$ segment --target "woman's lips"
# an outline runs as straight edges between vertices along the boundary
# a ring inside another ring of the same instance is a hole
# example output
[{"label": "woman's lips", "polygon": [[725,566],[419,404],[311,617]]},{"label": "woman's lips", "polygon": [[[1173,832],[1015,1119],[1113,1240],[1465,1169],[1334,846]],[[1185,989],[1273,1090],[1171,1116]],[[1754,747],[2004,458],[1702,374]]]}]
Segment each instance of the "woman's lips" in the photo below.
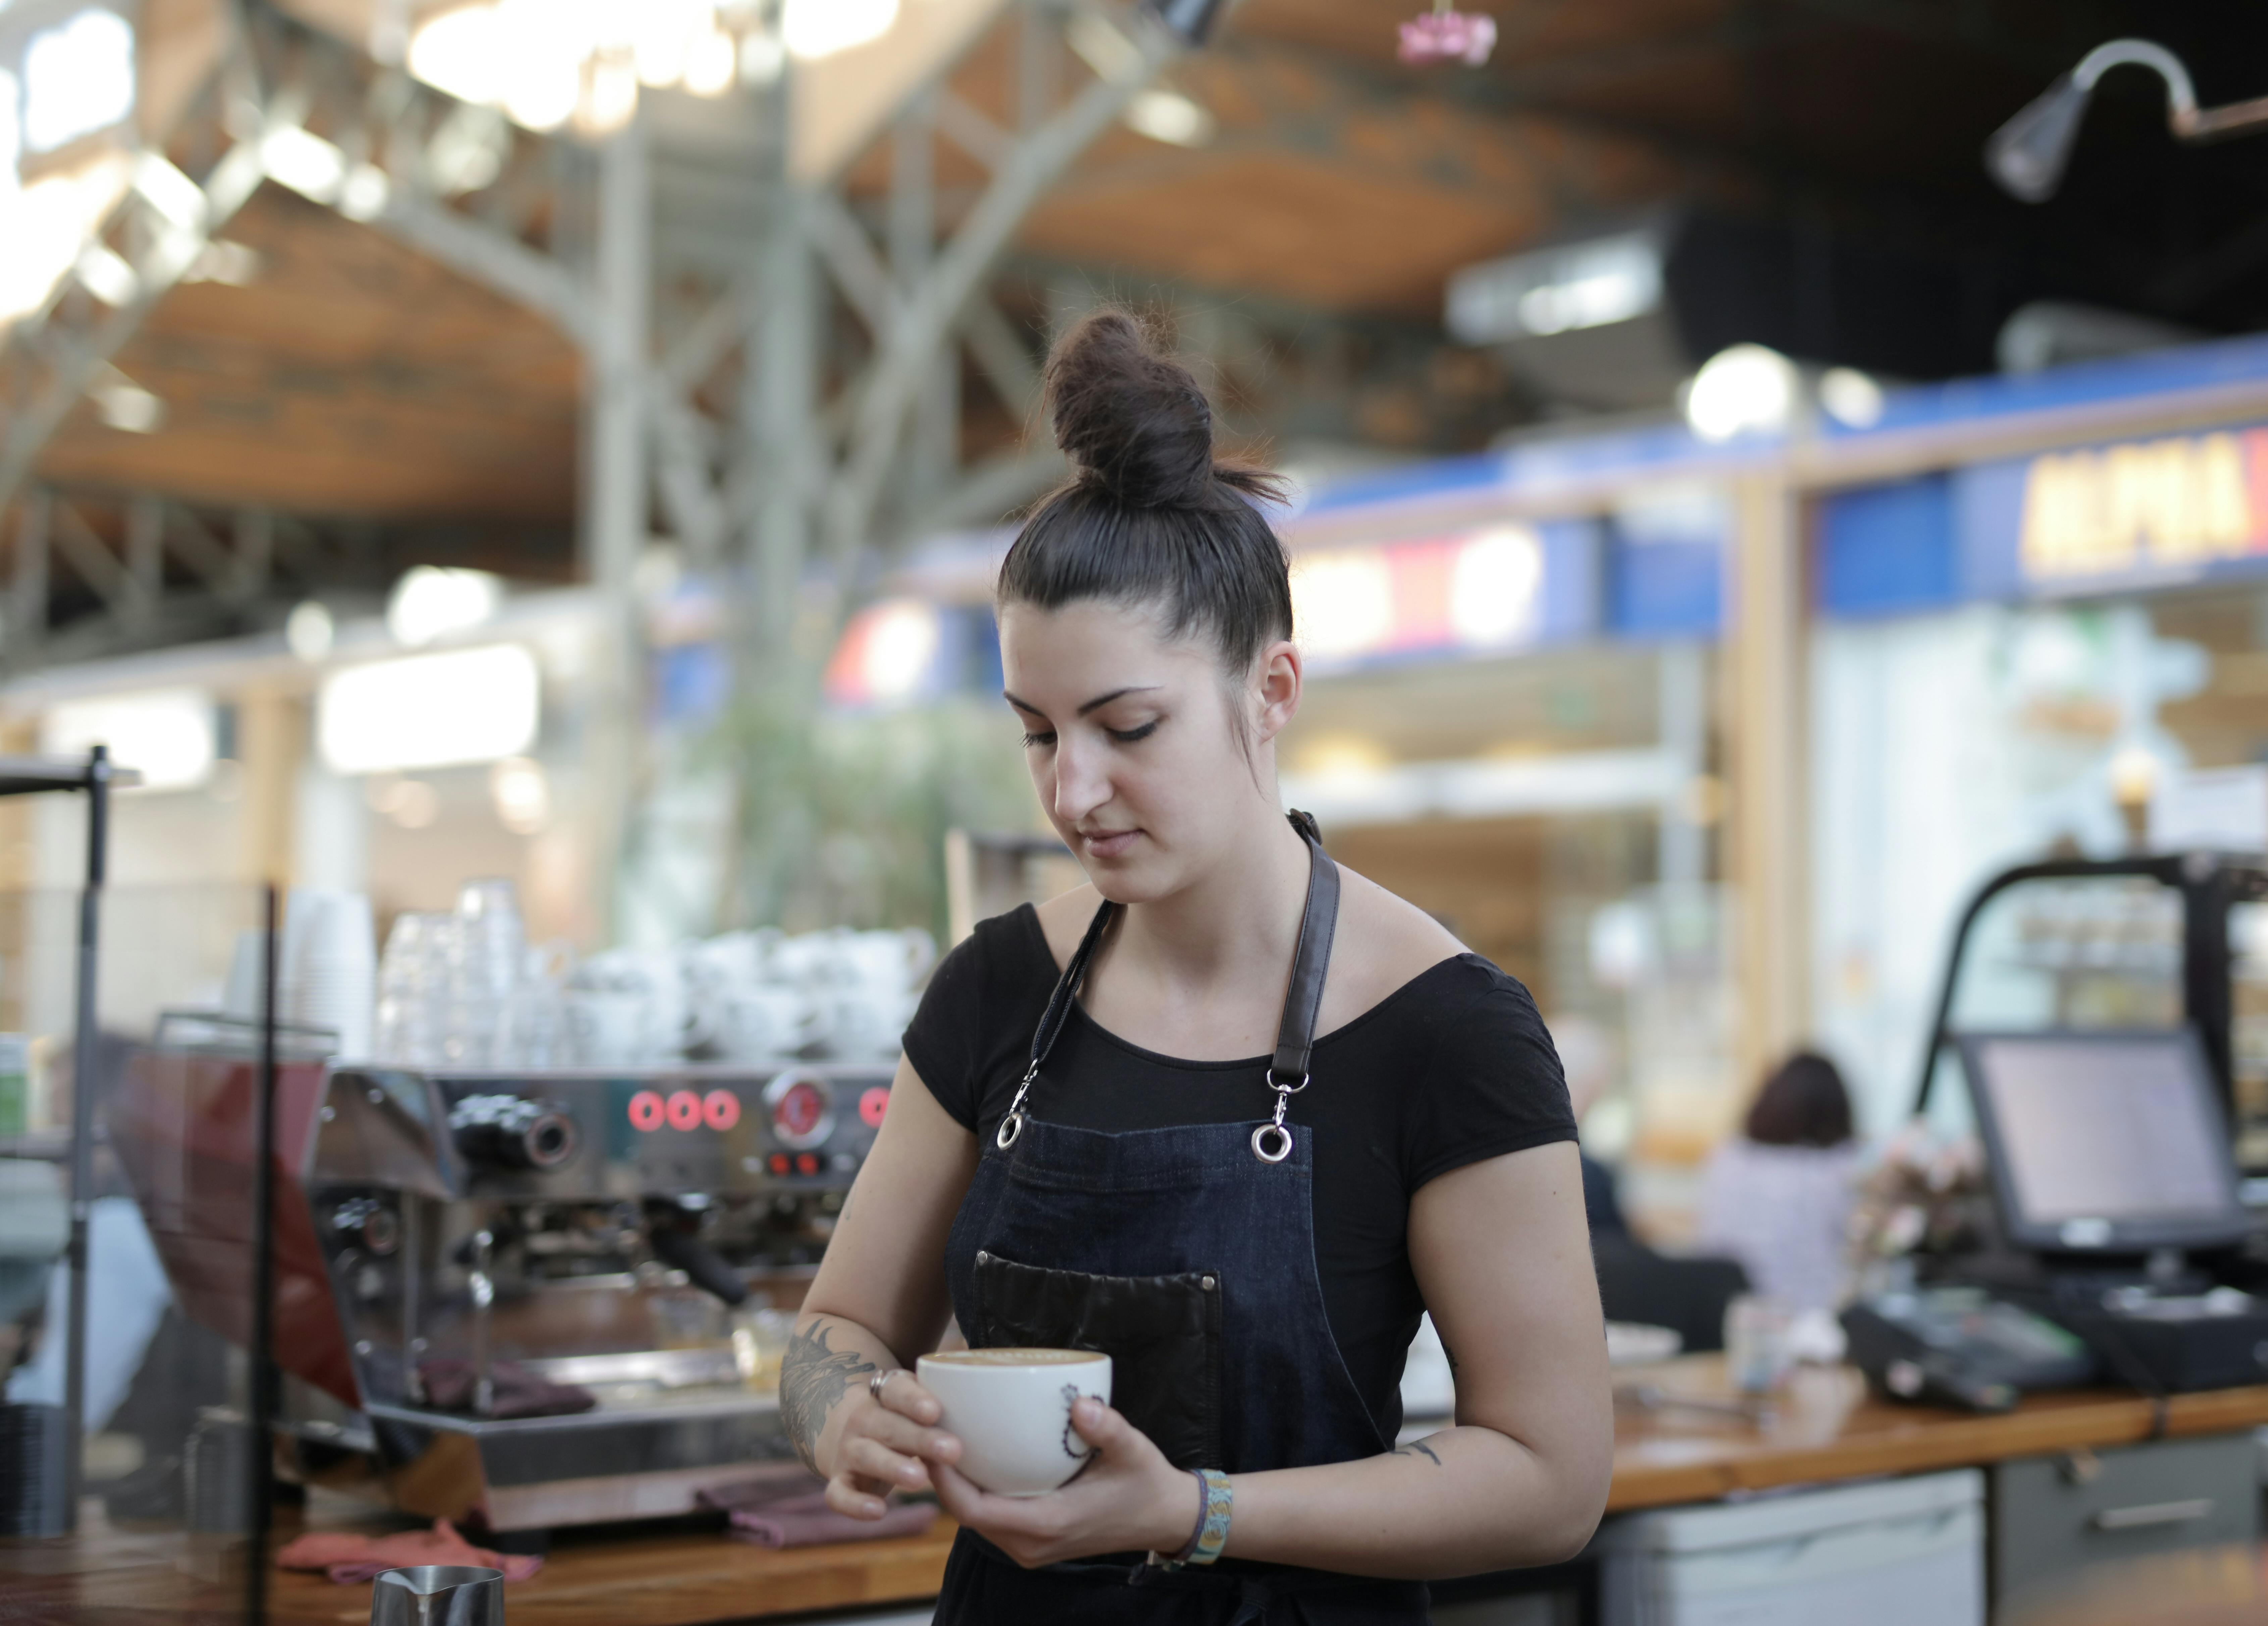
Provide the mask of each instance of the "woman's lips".
[{"label": "woman's lips", "polygon": [[1105,860],[1114,859],[1125,854],[1140,833],[1138,829],[1117,831],[1081,834],[1080,839],[1087,854],[1095,858]]}]

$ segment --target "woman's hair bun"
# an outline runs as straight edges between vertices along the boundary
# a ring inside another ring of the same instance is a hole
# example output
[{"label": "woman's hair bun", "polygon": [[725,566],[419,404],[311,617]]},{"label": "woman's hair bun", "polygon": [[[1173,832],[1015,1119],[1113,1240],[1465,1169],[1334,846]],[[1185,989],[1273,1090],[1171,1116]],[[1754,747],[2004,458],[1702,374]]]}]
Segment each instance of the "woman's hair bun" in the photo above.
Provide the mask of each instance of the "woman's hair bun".
[{"label": "woman's hair bun", "polygon": [[1059,340],[1048,360],[1046,381],[1056,440],[1076,467],[1079,482],[1100,490],[1122,505],[1136,507],[1198,506],[1214,493],[1212,410],[1189,371],[1152,350],[1136,319],[1122,310],[1106,310],[1086,316]]}]

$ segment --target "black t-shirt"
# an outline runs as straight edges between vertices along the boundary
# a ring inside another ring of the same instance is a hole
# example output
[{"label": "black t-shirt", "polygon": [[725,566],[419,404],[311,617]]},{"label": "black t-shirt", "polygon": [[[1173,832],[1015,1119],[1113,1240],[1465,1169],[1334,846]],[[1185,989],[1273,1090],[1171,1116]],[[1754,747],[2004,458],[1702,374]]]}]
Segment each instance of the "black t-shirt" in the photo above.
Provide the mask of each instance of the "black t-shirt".
[{"label": "black t-shirt", "polygon": [[[1436,963],[1358,1018],[1314,1042],[1308,1089],[1292,1097],[1288,1120],[1314,1129],[1313,1206],[1317,1268],[1329,1326],[1357,1387],[1388,1435],[1397,1426],[1403,1361],[1424,1307],[1406,1251],[1410,1197],[1432,1178],[1474,1162],[1577,1135],[1558,1057],[1528,990],[1485,959],[1468,953]],[[939,965],[905,1038],[906,1056],[946,1110],[987,1146],[1027,1066],[1033,1034],[1059,974],[1035,911],[1029,905],[983,923]],[[1263,1120],[1273,1112],[1264,1056],[1230,1061],[1185,1061],[1139,1048],[1101,1029],[1075,1003],[1028,1106],[1040,1120],[1107,1132]]]}]

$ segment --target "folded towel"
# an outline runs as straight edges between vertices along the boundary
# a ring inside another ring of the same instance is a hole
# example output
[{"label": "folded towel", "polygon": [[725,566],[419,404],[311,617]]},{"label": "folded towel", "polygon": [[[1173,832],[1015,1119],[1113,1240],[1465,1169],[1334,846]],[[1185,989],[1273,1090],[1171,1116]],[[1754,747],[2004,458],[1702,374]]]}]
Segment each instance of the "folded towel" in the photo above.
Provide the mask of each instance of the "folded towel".
[{"label": "folded towel", "polygon": [[539,1556],[500,1554],[472,1545],[446,1519],[438,1519],[431,1531],[411,1531],[380,1536],[345,1533],[310,1533],[298,1537],[276,1554],[278,1568],[324,1571],[332,1582],[342,1585],[366,1585],[387,1570],[428,1564],[478,1566],[500,1570],[508,1582],[527,1580],[541,1569],[544,1560]]},{"label": "folded towel", "polygon": [[[583,1413],[597,1406],[597,1396],[578,1386],[557,1384],[510,1361],[497,1361],[490,1367],[493,1404],[488,1415],[500,1419]],[[430,1406],[450,1412],[472,1410],[477,1376],[471,1362],[448,1357],[438,1357],[420,1362],[418,1370]]]},{"label": "folded towel", "polygon": [[858,1519],[833,1510],[826,1503],[823,1480],[804,1473],[785,1479],[777,1475],[711,1487],[699,1494],[703,1504],[730,1514],[730,1534],[736,1540],[775,1548],[913,1535],[922,1533],[935,1520],[939,1509],[932,1503],[892,1504],[880,1520]]}]

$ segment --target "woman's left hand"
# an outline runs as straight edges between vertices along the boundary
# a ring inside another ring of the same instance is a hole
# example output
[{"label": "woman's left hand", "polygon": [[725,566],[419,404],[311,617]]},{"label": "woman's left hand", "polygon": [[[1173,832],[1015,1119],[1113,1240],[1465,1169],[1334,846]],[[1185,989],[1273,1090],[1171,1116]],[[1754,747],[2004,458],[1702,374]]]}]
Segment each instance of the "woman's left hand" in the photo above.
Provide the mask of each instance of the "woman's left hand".
[{"label": "woman's left hand", "polygon": [[1135,1550],[1180,1551],[1196,1526],[1200,1502],[1198,1482],[1189,1472],[1172,1467],[1152,1441],[1116,1411],[1092,1399],[1081,1399],[1072,1408],[1072,1425],[1096,1452],[1084,1470],[1061,1489],[1035,1497],[1009,1497],[985,1493],[947,1462],[929,1459],[931,1478],[940,1504],[961,1523],[980,1533],[1025,1569],[1100,1554]]}]

